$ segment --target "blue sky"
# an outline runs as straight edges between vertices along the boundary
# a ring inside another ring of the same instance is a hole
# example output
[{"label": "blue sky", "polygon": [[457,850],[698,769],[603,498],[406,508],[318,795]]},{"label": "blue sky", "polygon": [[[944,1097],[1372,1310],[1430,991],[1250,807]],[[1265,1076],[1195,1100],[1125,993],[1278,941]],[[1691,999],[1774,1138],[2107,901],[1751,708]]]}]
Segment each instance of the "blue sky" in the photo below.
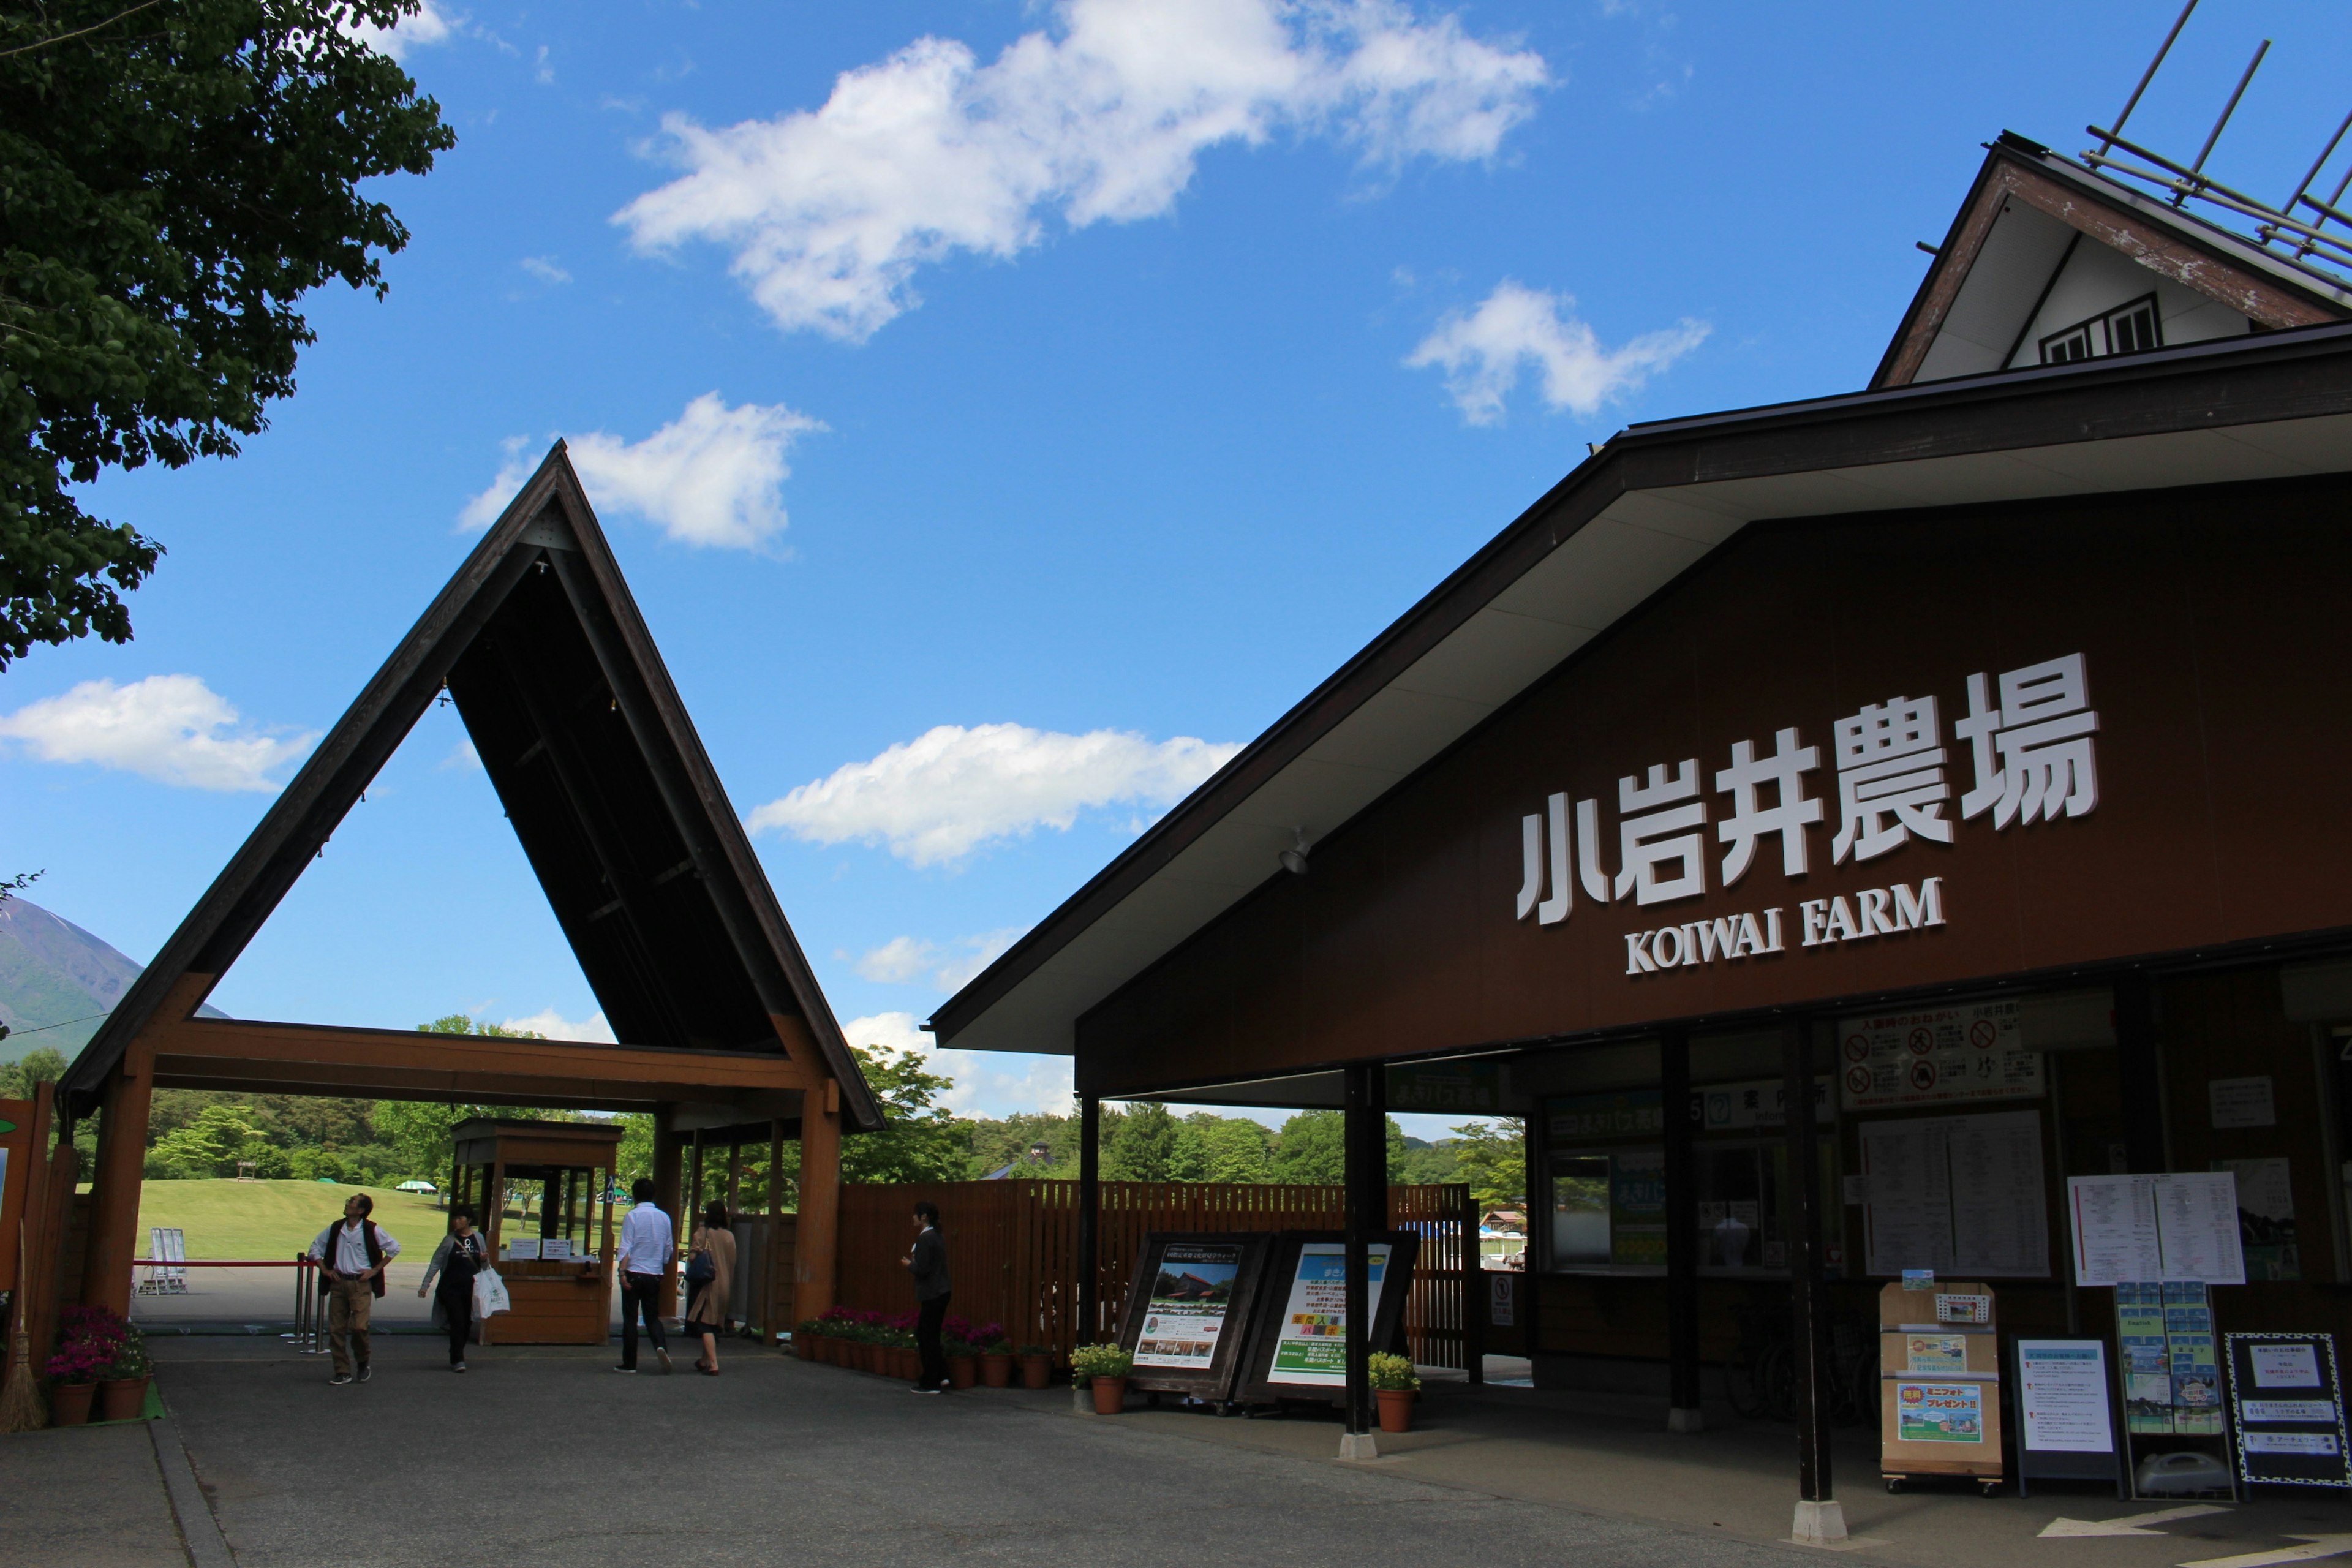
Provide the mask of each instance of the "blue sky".
[{"label": "blue sky", "polygon": [[[137,641],[39,651],[0,676],[0,870],[46,868],[33,898],[142,959],[152,954],[441,582],[553,435],[570,437],[645,613],[838,1015],[864,1042],[911,1043],[913,1022],[1554,482],[1592,442],[1632,421],[1851,390],[1867,377],[1992,135],[2008,127],[2070,151],[2116,109],[2174,14],[2172,3],[1948,5],[1180,2],[630,5],[537,10],[442,1],[393,42],[460,136],[432,176],[382,186],[415,237],[388,265],[389,299],[317,294],[299,393],[237,460],[103,479],[88,501],[170,550],[133,604]],[[404,1027],[451,1010],[593,1031],[596,1011],[450,713],[432,714],[212,998],[235,1015]],[[2277,200],[2339,119],[2352,21],[2338,6],[2208,0],[2133,122],[2158,147],[2190,156],[2258,39],[2278,42],[2210,167]],[[1065,1103],[1066,1063],[951,1057],[961,1107],[983,1113]]]}]

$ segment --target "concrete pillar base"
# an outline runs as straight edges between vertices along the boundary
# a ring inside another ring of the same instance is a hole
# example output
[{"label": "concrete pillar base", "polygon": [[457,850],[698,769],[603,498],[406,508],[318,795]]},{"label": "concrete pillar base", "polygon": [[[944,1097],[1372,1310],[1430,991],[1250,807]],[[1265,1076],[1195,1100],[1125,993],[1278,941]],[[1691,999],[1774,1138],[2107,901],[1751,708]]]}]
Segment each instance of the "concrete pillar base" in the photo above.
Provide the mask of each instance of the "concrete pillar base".
[{"label": "concrete pillar base", "polygon": [[1342,1434],[1339,1457],[1343,1460],[1370,1460],[1379,1457],[1376,1435],[1368,1432],[1361,1434]]},{"label": "concrete pillar base", "polygon": [[1799,1544],[1822,1545],[1843,1543],[1849,1538],[1840,1502],[1834,1500],[1796,1502],[1790,1540]]},{"label": "concrete pillar base", "polygon": [[1702,1411],[1697,1408],[1672,1407],[1668,1412],[1667,1428],[1671,1433],[1685,1434],[1696,1434],[1703,1431],[1705,1427]]},{"label": "concrete pillar base", "polygon": [[1097,1413],[1092,1387],[1086,1385],[1074,1385],[1071,1390],[1073,1400],[1074,1414],[1086,1416],[1095,1416]]}]

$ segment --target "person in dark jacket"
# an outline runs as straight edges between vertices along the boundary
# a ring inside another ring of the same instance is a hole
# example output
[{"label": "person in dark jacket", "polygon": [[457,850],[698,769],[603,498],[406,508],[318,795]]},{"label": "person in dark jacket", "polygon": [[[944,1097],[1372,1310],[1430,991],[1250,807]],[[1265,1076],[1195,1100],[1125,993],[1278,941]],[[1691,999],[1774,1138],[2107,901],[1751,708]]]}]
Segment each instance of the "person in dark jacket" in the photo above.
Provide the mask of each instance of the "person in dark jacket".
[{"label": "person in dark jacket", "polygon": [[451,1210],[450,1229],[435,1252],[417,1291],[418,1298],[425,1297],[438,1276],[439,1289],[434,1297],[433,1323],[447,1332],[449,1362],[454,1373],[467,1373],[466,1348],[471,1339],[474,1319],[474,1281],[477,1274],[488,1264],[485,1237],[474,1226],[471,1208],[461,1204]]},{"label": "person in dark jacket", "polygon": [[946,1247],[938,1227],[939,1211],[929,1201],[921,1201],[913,1205],[913,1224],[918,1235],[902,1265],[909,1270],[919,1308],[916,1333],[920,1359],[920,1378],[912,1390],[919,1394],[938,1394],[949,1379],[941,1341],[941,1329],[950,1298],[950,1282]]}]

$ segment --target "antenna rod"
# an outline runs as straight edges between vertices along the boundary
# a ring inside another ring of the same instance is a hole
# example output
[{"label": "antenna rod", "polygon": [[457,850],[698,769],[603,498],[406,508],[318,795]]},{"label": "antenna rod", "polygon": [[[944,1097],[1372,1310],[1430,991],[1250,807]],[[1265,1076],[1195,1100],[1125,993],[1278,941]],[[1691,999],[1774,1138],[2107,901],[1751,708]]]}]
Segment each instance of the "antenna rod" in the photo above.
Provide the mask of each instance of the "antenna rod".
[{"label": "antenna rod", "polygon": [[[2218,140],[2272,44],[2272,40],[2265,38],[2259,46],[2211,132],[2206,140],[2191,167],[2191,174],[2198,173]],[[2181,205],[2177,196],[2175,205]]]},{"label": "antenna rod", "polygon": [[2300,184],[2295,193],[2281,210],[2291,215],[2299,200],[2307,191],[2348,131],[2352,131],[2352,111],[2347,114]]},{"label": "antenna rod", "polygon": [[[2114,130],[2119,133],[2200,0],[2188,0],[2159,48],[2133,91],[2124,109],[2114,123]],[[2103,154],[2111,143],[2111,139],[2103,142],[2099,150]]]}]

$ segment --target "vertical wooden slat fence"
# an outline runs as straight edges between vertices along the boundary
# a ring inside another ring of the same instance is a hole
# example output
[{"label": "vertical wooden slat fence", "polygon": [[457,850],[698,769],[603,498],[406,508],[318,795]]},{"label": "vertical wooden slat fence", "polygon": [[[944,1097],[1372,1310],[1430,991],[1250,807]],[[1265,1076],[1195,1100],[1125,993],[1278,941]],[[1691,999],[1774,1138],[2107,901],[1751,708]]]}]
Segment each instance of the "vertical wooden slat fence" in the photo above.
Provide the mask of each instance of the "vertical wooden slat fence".
[{"label": "vertical wooden slat fence", "polygon": [[[837,1296],[842,1305],[894,1314],[912,1310],[912,1297],[901,1261],[911,1241],[911,1205],[926,1198],[938,1205],[950,1250],[954,1313],[978,1322],[999,1321],[1014,1342],[1045,1344],[1064,1362],[1076,1345],[1108,1338],[1116,1329],[1144,1236],[1154,1231],[1338,1230],[1343,1225],[1343,1188],[1336,1185],[1105,1182],[1100,1184],[1098,1322],[1084,1325],[1074,1321],[1077,1264],[1077,1190],[1075,1182],[1029,1180],[843,1186]],[[1471,1352],[1465,1268],[1475,1267],[1475,1215],[1465,1185],[1391,1186],[1391,1224],[1418,1233],[1422,1260],[1408,1304],[1405,1327],[1416,1363],[1462,1369]]]}]

